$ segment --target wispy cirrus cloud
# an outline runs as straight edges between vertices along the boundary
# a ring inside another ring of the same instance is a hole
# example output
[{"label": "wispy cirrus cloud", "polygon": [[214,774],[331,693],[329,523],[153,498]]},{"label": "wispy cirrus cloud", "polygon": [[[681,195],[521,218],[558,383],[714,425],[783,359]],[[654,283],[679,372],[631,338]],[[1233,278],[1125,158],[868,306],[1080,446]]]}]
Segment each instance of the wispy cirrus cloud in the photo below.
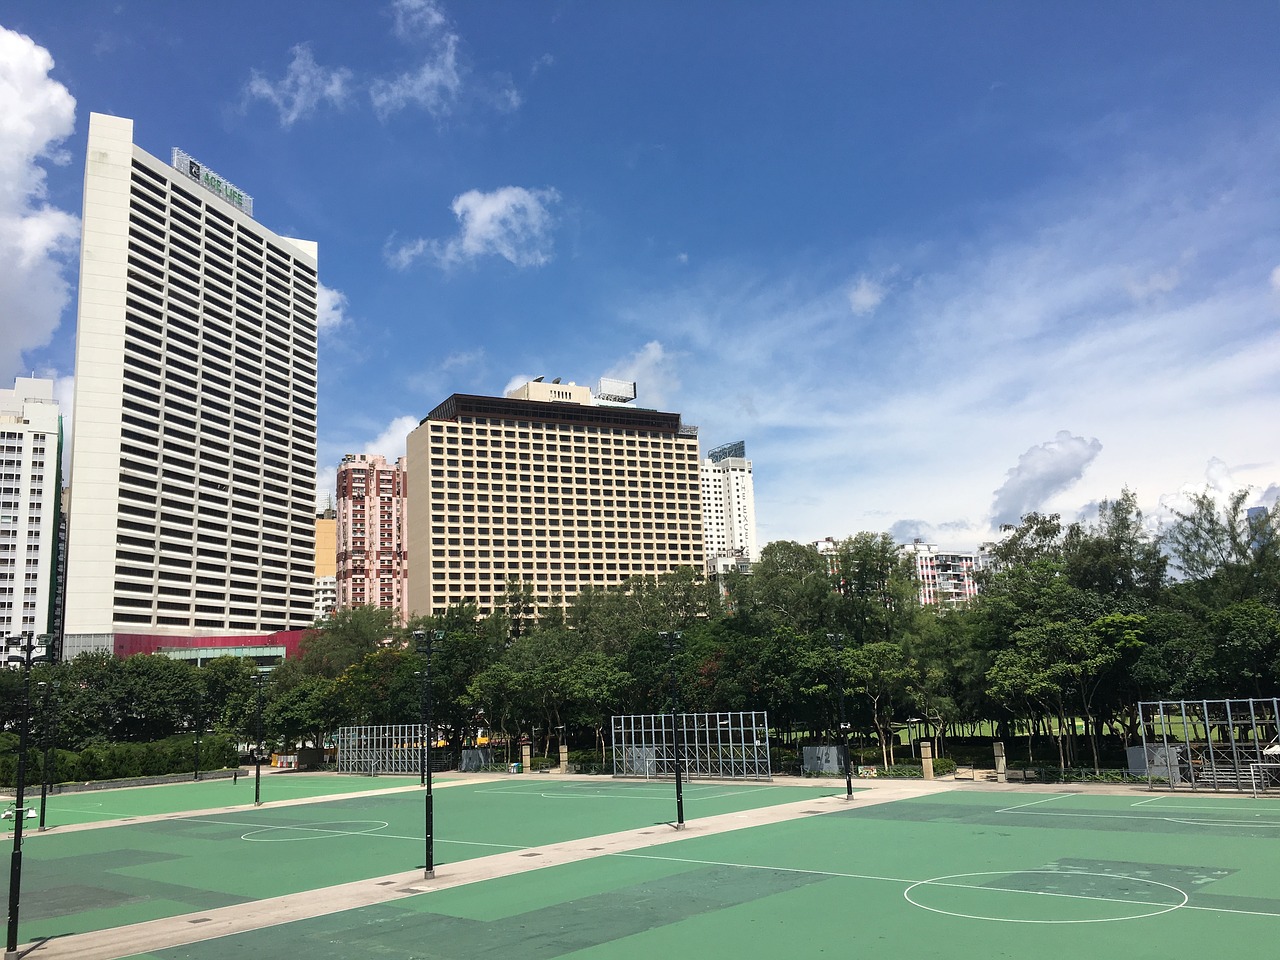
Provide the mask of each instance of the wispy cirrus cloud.
[{"label": "wispy cirrus cloud", "polygon": [[281,126],[287,129],[299,121],[311,117],[324,103],[340,109],[351,100],[354,73],[346,67],[326,68],[318,64],[308,44],[302,43],[292,47],[292,59],[283,77],[275,81],[254,70],[244,90],[245,100],[264,100],[278,111]]},{"label": "wispy cirrus cloud", "polygon": [[23,352],[48,345],[71,295],[67,273],[76,256],[79,238],[79,218],[48,203],[45,163],[65,165],[70,158],[60,144],[73,133],[76,102],[65,86],[50,77],[55,63],[48,51],[25,35],[0,27],[0,264],[0,334],[0,382],[24,371]]},{"label": "wispy cirrus cloud", "polygon": [[[1215,457],[1233,464],[1233,482],[1263,490],[1280,480],[1280,461],[1263,444],[1258,426],[1280,416],[1277,247],[1272,227],[1280,212],[1272,171],[1280,161],[1280,116],[1263,116],[1250,128],[1182,138],[1179,150],[1134,152],[1105,178],[1086,176],[1010,200],[978,235],[880,236],[866,240],[895,266],[891,297],[847,279],[851,271],[839,255],[768,272],[722,265],[704,268],[679,286],[619,305],[616,325],[630,337],[658,341],[670,355],[680,384],[672,406],[696,413],[705,446],[744,436],[753,457],[761,536],[807,539],[871,529],[924,530],[960,547],[995,536],[993,521],[1013,521],[1028,508],[1076,517],[1084,506],[1133,488],[1147,508]],[[853,275],[883,285],[879,273],[854,269]],[[850,324],[855,307],[868,311]]]},{"label": "wispy cirrus cloud", "polygon": [[459,224],[459,231],[454,237],[442,240],[422,238],[398,245],[389,241],[385,254],[387,261],[398,269],[406,269],[422,256],[431,256],[442,268],[450,268],[492,256],[500,257],[518,267],[540,267],[550,262],[553,256],[553,233],[556,222],[550,208],[561,199],[559,193],[551,188],[530,190],[522,187],[506,186],[491,192],[471,190],[454,198],[451,208]]}]

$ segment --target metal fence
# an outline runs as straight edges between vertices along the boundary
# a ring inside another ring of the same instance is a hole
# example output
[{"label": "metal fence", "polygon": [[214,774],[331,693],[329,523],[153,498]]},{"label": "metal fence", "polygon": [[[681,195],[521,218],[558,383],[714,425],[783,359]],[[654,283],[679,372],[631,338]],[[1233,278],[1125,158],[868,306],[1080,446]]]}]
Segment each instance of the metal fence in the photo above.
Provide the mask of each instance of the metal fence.
[{"label": "metal fence", "polygon": [[[418,774],[421,769],[421,753],[424,727],[419,724],[381,726],[343,727],[337,731],[337,772],[374,775],[385,774]],[[433,771],[449,769],[451,765],[447,751],[439,747],[432,749],[431,766]]]},{"label": "metal fence", "polygon": [[1159,784],[1177,790],[1250,792],[1256,795],[1280,789],[1280,699],[1267,699],[1151,701],[1139,703],[1143,737],[1142,754],[1130,760],[1130,772],[1145,772],[1150,789]]},{"label": "metal fence", "polygon": [[771,780],[767,712],[696,713],[614,716],[612,720],[613,774],[617,778],[675,779],[678,724],[681,767],[686,779]]}]

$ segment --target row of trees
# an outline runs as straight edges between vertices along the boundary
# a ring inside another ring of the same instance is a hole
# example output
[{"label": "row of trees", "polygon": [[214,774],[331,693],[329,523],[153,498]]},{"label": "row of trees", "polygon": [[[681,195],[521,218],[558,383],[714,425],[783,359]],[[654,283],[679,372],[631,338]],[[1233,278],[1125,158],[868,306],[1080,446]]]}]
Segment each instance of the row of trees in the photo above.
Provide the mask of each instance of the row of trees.
[{"label": "row of trees", "polygon": [[[940,742],[974,725],[1009,739],[1016,730],[1053,746],[1058,764],[1101,763],[1106,744],[1129,744],[1139,737],[1138,700],[1280,696],[1280,545],[1276,510],[1249,515],[1243,492],[1222,502],[1204,494],[1159,537],[1149,531],[1130,491],[1101,505],[1093,522],[1064,524],[1058,516],[1029,515],[994,548],[998,565],[984,574],[980,597],[961,609],[921,607],[912,562],[887,535],[863,533],[843,541],[832,557],[792,542],[767,545],[752,574],[710,584],[690,570],[578,595],[568,607],[539,606],[529,584],[509,583],[503,608],[485,617],[468,604],[398,625],[387,611],[364,607],[340,611],[311,632],[300,657],[277,666],[263,697],[262,722],[270,741],[321,744],[342,724],[413,723],[420,717],[424,661],[412,640],[418,632],[440,631],[430,668],[435,717],[454,748],[479,727],[499,736],[535,735],[543,751],[558,737],[603,749],[614,714],[764,709],[784,740],[835,737],[841,680],[855,730],[892,764],[895,736],[908,717],[924,718]],[[227,657],[199,669],[159,656],[85,655],[62,667],[37,669],[36,680],[59,680],[57,740],[69,749],[112,740],[155,740],[208,725],[252,743],[259,714],[253,666]],[[11,673],[0,693],[0,721],[12,730],[18,698]]]}]

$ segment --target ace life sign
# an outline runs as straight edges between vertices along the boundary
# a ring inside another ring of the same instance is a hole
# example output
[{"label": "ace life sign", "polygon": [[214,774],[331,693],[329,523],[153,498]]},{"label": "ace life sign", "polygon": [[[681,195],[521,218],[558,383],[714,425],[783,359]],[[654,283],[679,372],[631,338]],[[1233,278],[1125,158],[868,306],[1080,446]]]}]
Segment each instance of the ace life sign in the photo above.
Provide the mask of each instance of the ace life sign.
[{"label": "ace life sign", "polygon": [[253,198],[180,149],[175,147],[172,154],[172,166],[182,173],[222,199],[248,215],[253,216]]}]

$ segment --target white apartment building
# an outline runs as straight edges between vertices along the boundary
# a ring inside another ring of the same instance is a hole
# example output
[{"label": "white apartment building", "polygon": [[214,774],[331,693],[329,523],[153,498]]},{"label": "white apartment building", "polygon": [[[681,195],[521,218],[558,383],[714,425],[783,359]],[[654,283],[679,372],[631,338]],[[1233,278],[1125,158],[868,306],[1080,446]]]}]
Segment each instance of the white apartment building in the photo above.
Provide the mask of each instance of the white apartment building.
[{"label": "white apartment building", "polygon": [[178,149],[169,165],[134,145],[132,120],[91,114],[85,175],[77,341],[64,655],[111,648],[120,635],[178,637],[242,636],[305,628],[312,622],[315,532],[317,371],[317,244],[276,235],[252,218],[252,198]]},{"label": "white apartment building", "polygon": [[337,498],[336,519],[336,606],[343,607],[367,605],[395,610],[403,623],[408,617],[407,586],[409,555],[406,547],[407,475],[405,458],[389,463],[380,455],[348,454],[341,460],[336,477]]},{"label": "white apartment building", "polygon": [[61,419],[59,406],[54,399],[52,379],[17,378],[13,389],[0,388],[0,637],[54,634],[61,480]]},{"label": "white apartment building", "polygon": [[702,462],[700,469],[704,535],[707,569],[712,574],[741,570],[745,572],[758,557],[752,462],[745,455],[745,442],[738,441],[713,448]]},{"label": "white apartment building", "polygon": [[919,589],[919,600],[922,605],[958,606],[974,599],[979,593],[977,574],[989,565],[992,558],[984,552],[940,551],[937,545],[918,539],[902,546],[902,550],[913,557]]},{"label": "white apartment building", "polygon": [[680,415],[623,406],[635,396],[635,384],[604,380],[594,393],[583,385],[542,382],[540,377],[501,398],[454,394],[432,411],[408,437],[408,470],[412,479],[408,528],[410,614],[434,615],[469,599],[485,614],[501,606],[507,580],[513,577],[531,585],[540,605],[569,600],[585,589],[615,586],[632,576],[658,576],[682,566],[703,570],[704,557],[697,429],[682,424]]}]

